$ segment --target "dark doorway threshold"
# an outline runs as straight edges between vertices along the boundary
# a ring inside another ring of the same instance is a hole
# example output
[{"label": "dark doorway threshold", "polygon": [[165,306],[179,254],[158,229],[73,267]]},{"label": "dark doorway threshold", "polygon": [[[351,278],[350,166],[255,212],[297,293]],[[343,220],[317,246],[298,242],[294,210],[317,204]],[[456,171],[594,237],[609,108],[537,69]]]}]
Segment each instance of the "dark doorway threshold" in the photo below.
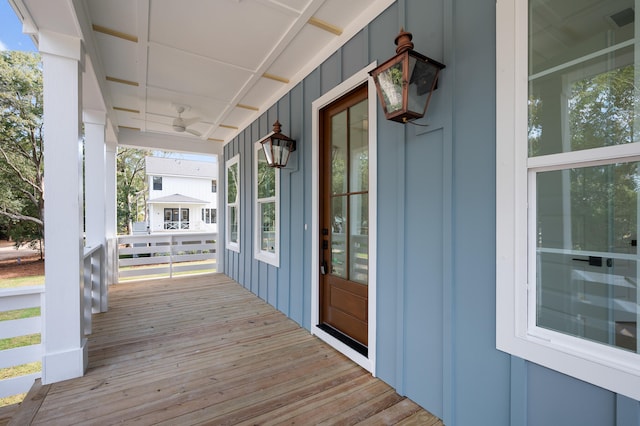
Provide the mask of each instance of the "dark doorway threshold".
[{"label": "dark doorway threshold", "polygon": [[359,342],[353,339],[347,335],[336,329],[328,325],[323,323],[316,326],[353,349],[362,355],[368,358],[368,348]]}]

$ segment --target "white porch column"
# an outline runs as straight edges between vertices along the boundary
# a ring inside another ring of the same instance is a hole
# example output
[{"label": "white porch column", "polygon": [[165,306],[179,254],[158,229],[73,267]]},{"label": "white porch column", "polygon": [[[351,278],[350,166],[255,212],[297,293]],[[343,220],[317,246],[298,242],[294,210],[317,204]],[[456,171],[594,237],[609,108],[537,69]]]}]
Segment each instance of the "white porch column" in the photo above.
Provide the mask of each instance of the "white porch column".
[{"label": "white porch column", "polygon": [[106,195],[105,199],[106,203],[105,216],[105,234],[107,238],[112,238],[117,236],[117,193],[116,170],[117,160],[116,162],[117,150],[116,143],[108,141],[106,145],[105,170],[106,184]]},{"label": "white porch column", "polygon": [[89,110],[84,110],[83,115],[84,129],[85,171],[84,175],[85,195],[85,235],[87,248],[101,245],[100,258],[100,273],[99,288],[94,288],[93,293],[98,292],[99,307],[94,307],[94,312],[106,312],[108,308],[107,273],[106,203],[106,156],[105,135],[106,115],[105,111]]},{"label": "white porch column", "polygon": [[[117,153],[117,147],[116,143],[108,140],[106,145],[105,170],[106,185],[105,200],[106,204],[105,209],[105,234],[107,239],[110,240],[117,238],[117,183],[116,179]],[[112,244],[109,248],[107,256],[108,260],[107,281],[109,285],[118,283],[117,244]]]},{"label": "white porch column", "polygon": [[105,136],[106,113],[99,111],[85,110],[83,114],[85,141],[85,208],[86,246],[91,247],[95,245],[106,243],[106,159]]},{"label": "white porch column", "polygon": [[81,97],[82,48],[80,39],[43,31],[39,35],[43,66],[44,125],[46,130],[45,157],[45,292],[45,301],[43,309],[43,344],[42,383],[47,384],[84,375],[87,357],[82,320],[82,290],[83,249],[82,184]]}]

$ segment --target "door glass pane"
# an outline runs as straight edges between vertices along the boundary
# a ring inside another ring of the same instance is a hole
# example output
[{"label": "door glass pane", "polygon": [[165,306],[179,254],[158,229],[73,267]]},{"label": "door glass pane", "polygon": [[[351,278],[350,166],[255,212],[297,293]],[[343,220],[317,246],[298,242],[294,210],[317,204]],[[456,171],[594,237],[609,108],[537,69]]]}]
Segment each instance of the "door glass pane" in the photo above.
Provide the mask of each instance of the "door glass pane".
[{"label": "door glass pane", "polygon": [[637,285],[638,278],[637,229],[639,210],[640,163],[632,162],[536,173],[537,199],[537,226],[536,230],[537,254],[537,298],[536,321],[538,326],[638,353],[637,324],[639,316]]},{"label": "door glass pane", "polygon": [[348,152],[347,148],[348,144],[347,133],[347,111],[343,111],[331,117],[331,140],[332,144],[331,151],[331,188],[332,194],[343,194],[347,192],[346,168],[348,164]]},{"label": "door glass pane", "polygon": [[331,199],[331,210],[332,214],[331,221],[331,274],[339,276],[343,278],[347,278],[346,261],[347,257],[346,246],[347,224],[347,213],[346,196],[333,196]]},{"label": "door glass pane", "polygon": [[636,105],[634,40],[635,2],[631,0],[557,1],[529,0],[529,118],[528,122],[529,156],[537,156],[635,142],[634,113]]},{"label": "door glass pane", "polygon": [[351,165],[350,176],[350,192],[360,192],[368,190],[368,126],[367,101],[365,100],[350,108],[349,115],[349,141]]},{"label": "door glass pane", "polygon": [[349,242],[349,253],[350,257],[349,266],[349,279],[367,285],[368,283],[368,194],[357,194],[350,196],[350,207],[349,211],[350,215],[349,224],[350,235]]}]

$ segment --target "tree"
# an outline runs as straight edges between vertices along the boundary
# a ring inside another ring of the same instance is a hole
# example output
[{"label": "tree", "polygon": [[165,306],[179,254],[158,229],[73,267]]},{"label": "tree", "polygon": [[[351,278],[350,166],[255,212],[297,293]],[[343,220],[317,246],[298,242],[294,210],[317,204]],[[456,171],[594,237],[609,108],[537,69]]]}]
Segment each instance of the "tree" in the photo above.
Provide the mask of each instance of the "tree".
[{"label": "tree", "polygon": [[[574,245],[583,250],[609,251],[618,250],[626,251],[632,248],[632,239],[637,239],[637,226],[638,162],[633,162],[574,169],[571,173],[572,199],[572,209],[576,212],[589,212],[588,232],[584,229],[585,225],[577,221],[573,225]],[[571,149],[575,151],[613,145],[626,144],[634,142],[634,121],[636,112],[635,69],[634,65],[628,65],[582,79],[574,83],[568,102]]]},{"label": "tree", "polygon": [[150,155],[151,151],[131,148],[119,148],[117,156],[117,209],[118,231],[120,233],[130,234],[132,229],[132,222],[142,219],[138,216],[138,204],[142,198],[143,214],[146,212],[146,197],[148,186],[145,171],[145,157]]},{"label": "tree", "polygon": [[3,189],[0,193],[0,215],[7,223],[8,233],[18,244],[27,243],[34,245],[40,242],[44,235],[44,173],[42,72],[39,54],[11,51],[2,51],[0,55],[0,185]]}]

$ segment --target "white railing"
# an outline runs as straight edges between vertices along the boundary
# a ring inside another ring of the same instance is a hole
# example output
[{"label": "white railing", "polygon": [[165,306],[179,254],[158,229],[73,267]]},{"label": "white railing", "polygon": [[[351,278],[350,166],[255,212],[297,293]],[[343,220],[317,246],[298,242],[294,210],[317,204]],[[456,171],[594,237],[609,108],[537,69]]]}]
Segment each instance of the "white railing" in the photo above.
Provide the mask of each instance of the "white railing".
[{"label": "white railing", "polygon": [[[40,313],[31,317],[10,320],[0,321],[0,339],[7,339],[35,335],[41,335],[43,326],[42,309],[45,297],[45,286],[40,284],[35,286],[0,289],[0,312],[18,311],[34,308],[40,308]],[[83,332],[85,336],[91,333],[92,313],[103,312],[107,310],[106,252],[102,244],[94,247],[86,247],[84,253],[84,269],[82,286],[83,294],[82,304],[83,320]],[[41,362],[43,353],[43,348],[41,343],[0,350],[0,369],[8,369],[26,364]],[[33,373],[8,378],[0,380],[0,399],[28,392],[36,379],[41,377],[41,370]]]},{"label": "white railing", "polygon": [[119,270],[118,279],[166,276],[171,277],[176,274],[183,273],[199,273],[212,272],[216,270],[216,247],[217,233],[163,233],[159,234],[124,236],[118,236],[118,245],[117,255]]},{"label": "white railing", "polygon": [[92,330],[92,314],[107,311],[108,307],[107,273],[106,262],[106,251],[104,246],[100,244],[93,247],[85,247],[84,257],[83,290],[83,296],[82,305],[84,321],[83,326],[85,335],[91,334]]},{"label": "white railing", "polygon": [[[44,303],[44,285],[4,289],[0,289],[0,312],[4,312],[34,308],[40,308]],[[4,369],[41,361],[42,353],[41,343],[9,349],[0,351],[0,368]],[[9,339],[17,337],[40,334],[42,330],[42,322],[40,314],[29,318],[0,321],[0,339]],[[33,384],[34,380],[41,377],[41,371],[34,373],[0,380],[0,398],[27,392]]]},{"label": "white railing", "polygon": [[190,226],[189,221],[165,221],[164,224],[164,229],[167,230],[186,230],[190,229]]}]

